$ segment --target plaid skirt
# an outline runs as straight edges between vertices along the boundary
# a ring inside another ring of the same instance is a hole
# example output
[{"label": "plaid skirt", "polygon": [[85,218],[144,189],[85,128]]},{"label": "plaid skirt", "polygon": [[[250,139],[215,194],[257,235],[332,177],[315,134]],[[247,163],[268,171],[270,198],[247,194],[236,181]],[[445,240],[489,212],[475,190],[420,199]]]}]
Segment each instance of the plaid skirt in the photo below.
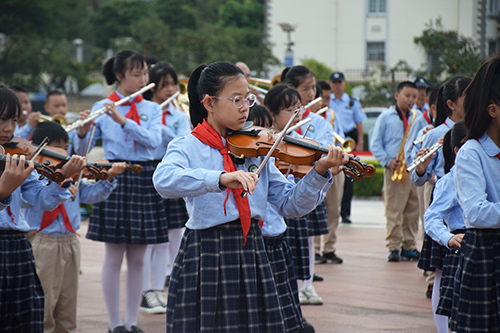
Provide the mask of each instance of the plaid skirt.
[{"label": "plaid skirt", "polygon": [[448,249],[434,241],[426,234],[425,234],[422,247],[417,266],[422,269],[430,271],[435,271],[435,268],[442,269],[443,265],[443,259]]},{"label": "plaid skirt", "polygon": [[306,215],[308,232],[308,236],[312,237],[313,236],[318,236],[329,233],[327,222],[327,217],[326,204],[323,200],[313,211]]},{"label": "plaid skirt", "polygon": [[23,232],[8,230],[0,230],[0,265],[2,272],[0,276],[0,332],[20,332],[22,333],[43,332],[44,310],[44,293],[39,279],[36,273],[35,264],[31,246]]},{"label": "plaid skirt", "polygon": [[298,218],[284,218],[287,225],[285,233],[286,240],[289,245],[294,263],[296,279],[305,280],[310,278],[309,256],[308,241],[308,233],[306,216]]},{"label": "plaid skirt", "polygon": [[440,286],[440,294],[439,303],[435,313],[449,317],[451,316],[452,300],[453,300],[454,282],[455,274],[458,266],[459,254],[455,252],[457,250],[453,249],[451,250],[447,250],[443,263],[442,276]]},{"label": "plaid skirt", "polygon": [[167,315],[167,332],[284,332],[285,330],[275,283],[262,238],[261,230],[257,220],[253,219],[247,237],[246,245],[244,246],[240,219],[207,229],[199,230],[186,229],[173,268],[168,292]]},{"label": "plaid skirt", "polygon": [[462,240],[457,270],[455,275],[450,327],[455,332],[500,332],[500,285],[500,229],[467,229],[465,235]]},{"label": "plaid skirt", "polygon": [[185,202],[183,198],[179,198],[175,199],[163,199],[166,214],[168,229],[184,228],[187,221],[189,217],[186,208]]},{"label": "plaid skirt", "polygon": [[152,177],[157,162],[141,162],[132,162],[139,164],[144,168],[138,173],[127,170],[122,174],[117,176],[118,185],[106,201],[93,205],[86,237],[93,240],[111,243],[142,244],[155,244],[168,242],[168,228],[165,210],[162,199],[153,186]]},{"label": "plaid skirt", "polygon": [[297,332],[302,326],[302,316],[298,294],[298,288],[294,270],[293,261],[291,251],[283,235],[275,237],[264,237],[265,248],[269,259],[277,290],[282,314],[285,326],[286,332]]}]

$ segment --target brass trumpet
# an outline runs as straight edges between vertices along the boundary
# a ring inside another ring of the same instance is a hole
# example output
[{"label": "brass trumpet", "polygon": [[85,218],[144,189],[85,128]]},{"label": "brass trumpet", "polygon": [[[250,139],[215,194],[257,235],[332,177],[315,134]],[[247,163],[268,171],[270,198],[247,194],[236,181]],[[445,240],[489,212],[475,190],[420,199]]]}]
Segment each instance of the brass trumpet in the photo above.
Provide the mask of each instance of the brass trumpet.
[{"label": "brass trumpet", "polygon": [[39,117],[39,121],[37,122],[53,121],[58,123],[63,127],[67,125],[67,121],[65,116],[61,114],[57,114],[52,116],[42,115],[42,113]]},{"label": "brass trumpet", "polygon": [[265,85],[271,87],[272,85],[272,84],[271,80],[264,79],[258,78],[250,77],[250,81],[254,83],[259,84]]},{"label": "brass trumpet", "polygon": [[341,143],[341,147],[342,149],[345,153],[349,153],[354,150],[356,145],[354,140],[351,138],[344,138],[337,133],[335,132],[333,132],[334,135],[336,140]]}]

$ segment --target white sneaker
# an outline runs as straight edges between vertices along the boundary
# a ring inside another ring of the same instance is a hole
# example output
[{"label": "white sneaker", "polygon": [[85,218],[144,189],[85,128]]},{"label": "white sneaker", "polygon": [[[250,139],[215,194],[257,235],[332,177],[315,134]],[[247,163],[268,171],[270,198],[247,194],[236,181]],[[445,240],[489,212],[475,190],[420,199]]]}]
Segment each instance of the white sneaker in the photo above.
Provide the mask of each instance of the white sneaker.
[{"label": "white sneaker", "polygon": [[161,290],[155,290],[156,296],[161,306],[163,306],[165,309],[167,306],[167,297],[165,291]]},{"label": "white sneaker", "polygon": [[142,301],[140,307],[140,311],[143,312],[150,314],[159,314],[166,313],[166,307],[163,307],[160,303],[154,290],[149,290],[142,293]]},{"label": "white sneaker", "polygon": [[304,292],[305,291],[301,289],[300,291],[299,289],[299,300],[301,305],[305,305],[310,304],[308,298]]},{"label": "white sneaker", "polygon": [[306,296],[309,303],[309,304],[316,305],[321,305],[323,304],[323,300],[322,299],[316,292],[312,284],[309,285],[309,286],[304,289],[303,290],[304,295]]}]

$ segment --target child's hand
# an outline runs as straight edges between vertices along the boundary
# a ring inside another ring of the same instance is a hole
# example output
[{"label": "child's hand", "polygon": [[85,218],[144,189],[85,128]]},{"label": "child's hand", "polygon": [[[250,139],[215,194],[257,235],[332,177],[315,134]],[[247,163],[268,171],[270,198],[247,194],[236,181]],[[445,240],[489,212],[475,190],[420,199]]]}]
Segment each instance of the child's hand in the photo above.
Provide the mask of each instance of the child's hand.
[{"label": "child's hand", "polygon": [[31,112],[28,116],[27,122],[30,127],[35,128],[39,122],[40,112]]},{"label": "child's hand", "polygon": [[126,118],[120,114],[116,108],[116,105],[113,103],[104,103],[104,106],[107,107],[108,111],[106,112],[112,119],[123,127],[124,126],[126,122]]},{"label": "child's hand", "polygon": [[[92,120],[79,127],[78,130],[77,134],[79,138],[83,139],[89,130],[91,126],[94,122],[94,120]],[[90,114],[90,110],[87,110],[80,112],[78,119],[78,120],[82,120],[87,118]]]},{"label": "child's hand", "polygon": [[319,159],[315,165],[314,168],[318,174],[323,175],[327,172],[328,169],[333,168],[336,172],[337,175],[342,169],[342,165],[346,164],[349,160],[349,154],[344,154],[341,148],[336,146],[328,145],[328,149],[329,151],[327,155]]},{"label": "child's hand", "polygon": [[255,187],[259,180],[257,174],[243,171],[241,170],[232,172],[222,173],[219,180],[219,184],[226,187],[235,189],[239,188],[243,188],[247,192],[252,195]]},{"label": "child's hand", "polygon": [[389,164],[389,169],[393,172],[398,169],[401,165],[402,161],[399,159],[395,158],[391,160]]},{"label": "child's hand", "polygon": [[[27,168],[25,165],[26,160],[24,155],[18,156],[19,155],[13,155],[11,159],[10,154],[6,154],[6,158],[4,171],[0,178],[0,201],[3,201],[22,184],[34,169],[34,163],[29,160]],[[19,161],[17,161],[18,157],[19,157]]]},{"label": "child's hand", "polygon": [[114,177],[115,176],[124,172],[126,168],[126,163],[124,162],[115,162],[117,163],[113,163],[112,167],[107,171],[109,177],[108,178],[109,181],[112,181]]},{"label": "child's hand", "polygon": [[75,185],[71,185],[68,189],[69,190],[71,194],[71,198],[75,198],[76,195],[78,190],[76,186]]},{"label": "child's hand", "polygon": [[[423,176],[432,158],[432,157],[436,155],[436,153],[433,153],[422,162],[416,167],[416,171],[417,175],[422,176]],[[428,152],[430,148],[428,147],[420,149],[416,157],[415,156],[415,161],[420,157],[427,153]]]},{"label": "child's hand", "polygon": [[76,155],[72,155],[70,160],[66,163],[65,163],[61,169],[65,177],[70,177],[75,174],[81,172],[79,171],[83,170],[86,165],[85,160],[83,157]]},{"label": "child's hand", "polygon": [[455,247],[460,248],[461,246],[461,242],[464,236],[464,234],[456,234],[458,235],[454,235],[448,242],[448,246],[451,248]]}]

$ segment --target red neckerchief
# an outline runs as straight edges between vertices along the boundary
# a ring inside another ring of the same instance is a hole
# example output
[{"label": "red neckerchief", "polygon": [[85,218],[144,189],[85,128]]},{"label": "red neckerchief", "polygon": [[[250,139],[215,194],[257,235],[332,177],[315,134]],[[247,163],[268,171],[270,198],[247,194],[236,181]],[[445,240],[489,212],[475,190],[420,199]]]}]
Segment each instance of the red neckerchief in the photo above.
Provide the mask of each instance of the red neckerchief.
[{"label": "red neckerchief", "polygon": [[[310,113],[311,112],[309,107],[303,114],[302,119],[306,118]],[[299,134],[302,135],[302,131],[300,127],[295,131]]]},{"label": "red neckerchief", "polygon": [[[11,219],[14,225],[18,225],[15,222],[15,216],[12,212],[10,205],[6,207],[7,212]],[[1,177],[3,173],[4,172],[0,173],[0,177]]]},{"label": "red neckerchief", "polygon": [[70,232],[76,234],[72,226],[66,211],[64,204],[60,204],[58,207],[51,211],[44,211],[44,212],[39,230],[34,233],[37,233],[44,229],[53,223],[59,214],[62,214],[62,216],[64,223],[65,228]]},{"label": "red neckerchief", "polygon": [[[230,156],[227,147],[225,147],[219,134],[207,123],[205,118],[202,123],[197,126],[191,133],[202,142],[211,147],[218,149],[223,157],[225,171],[230,172],[237,171],[233,161]],[[244,245],[246,244],[247,236],[250,228],[251,220],[251,212],[247,197],[242,197],[241,194],[244,189],[233,189],[227,188],[227,195],[224,204],[224,214],[227,215],[226,210],[226,204],[229,197],[230,191],[232,191],[240,217],[244,239]]]},{"label": "red neckerchief", "polygon": [[163,111],[163,113],[162,124],[166,126],[166,115],[171,113],[167,110],[165,111]]},{"label": "red neckerchief", "polygon": [[[139,125],[141,124],[140,117],[138,113],[136,103],[140,103],[143,99],[142,95],[139,95],[131,101],[122,104],[120,105],[126,106],[130,105],[130,107],[129,111],[126,115],[125,118],[130,119],[134,121]],[[117,93],[116,94],[116,91],[111,94],[108,97],[111,101],[116,102],[120,100],[121,99]],[[134,140],[134,150],[136,153],[136,143]],[[127,135],[126,139],[128,137],[128,133]]]},{"label": "red neckerchief", "polygon": [[430,124],[432,123],[429,116],[429,110],[425,110],[427,111],[423,111],[425,112],[422,114],[425,119],[429,125]]},{"label": "red neckerchief", "polygon": [[408,124],[408,119],[405,113],[401,112],[402,118],[403,118],[404,126],[405,131],[406,131]]}]

